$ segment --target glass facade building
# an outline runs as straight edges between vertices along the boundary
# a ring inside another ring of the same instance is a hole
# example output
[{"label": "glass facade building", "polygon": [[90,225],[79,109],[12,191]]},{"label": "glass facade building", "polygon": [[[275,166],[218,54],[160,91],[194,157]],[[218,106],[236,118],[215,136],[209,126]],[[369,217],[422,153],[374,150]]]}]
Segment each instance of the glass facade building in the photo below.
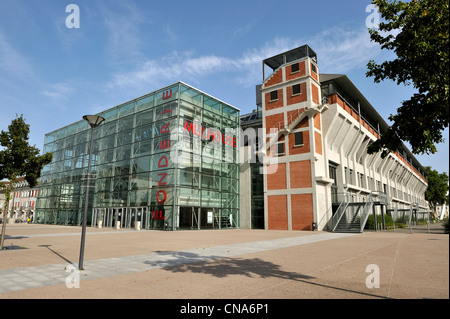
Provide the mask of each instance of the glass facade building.
[{"label": "glass facade building", "polygon": [[[93,226],[131,228],[138,226],[147,229],[205,229],[239,227],[239,110],[182,82],[174,84],[97,114],[105,118],[105,122],[95,129],[91,161],[92,165],[91,172],[87,224]],[[36,222],[49,224],[80,225],[83,213],[89,152],[90,130],[87,122],[82,120],[45,135],[43,152],[53,152],[53,162],[44,167],[40,180],[36,211]]]}]

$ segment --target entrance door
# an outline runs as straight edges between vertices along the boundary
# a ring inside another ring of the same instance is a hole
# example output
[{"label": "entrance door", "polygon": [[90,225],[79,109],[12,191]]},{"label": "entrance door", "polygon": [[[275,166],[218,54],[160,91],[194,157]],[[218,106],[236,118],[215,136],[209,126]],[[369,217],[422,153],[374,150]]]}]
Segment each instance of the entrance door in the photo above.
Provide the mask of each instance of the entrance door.
[{"label": "entrance door", "polygon": [[200,229],[199,216],[199,209],[198,207],[194,207],[182,206],[184,207],[180,207],[179,228],[182,229],[189,229],[193,230],[196,229]]}]

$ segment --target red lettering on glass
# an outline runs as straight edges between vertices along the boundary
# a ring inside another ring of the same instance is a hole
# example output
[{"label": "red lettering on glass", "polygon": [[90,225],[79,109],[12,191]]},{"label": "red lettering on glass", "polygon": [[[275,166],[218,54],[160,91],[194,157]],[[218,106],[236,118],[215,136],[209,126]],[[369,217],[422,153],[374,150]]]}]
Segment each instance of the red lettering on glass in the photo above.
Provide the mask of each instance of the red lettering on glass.
[{"label": "red lettering on glass", "polygon": [[223,135],[219,130],[206,128],[196,124],[185,121],[184,127],[184,131],[188,131],[190,134],[194,134],[198,136],[202,136],[204,140],[206,139],[227,145],[232,145],[235,149],[237,146],[237,141],[235,137]]},{"label": "red lettering on glass", "polygon": [[170,147],[170,140],[163,140],[165,141],[160,141],[160,150],[162,149],[166,149]]},{"label": "red lettering on glass", "polygon": [[[162,204],[166,202],[167,198],[167,193],[163,190],[161,190],[157,193],[156,198],[158,204]],[[163,200],[160,200],[160,194],[163,194]]]},{"label": "red lettering on glass", "polygon": [[[169,166],[168,158],[166,156],[162,156],[159,160],[158,164],[158,168],[167,167]],[[164,164],[163,162],[164,160]]]},{"label": "red lettering on glass", "polygon": [[163,93],[163,98],[161,99],[165,100],[168,99],[172,97],[172,90],[168,91],[167,91]]},{"label": "red lettering on glass", "polygon": [[159,173],[158,176],[162,176],[159,181],[158,184],[158,186],[163,186],[167,185],[167,182],[163,182],[163,181],[167,176],[169,174],[165,173]]},{"label": "red lettering on glass", "polygon": [[165,125],[161,126],[160,132],[161,134],[170,133],[170,121],[168,124],[164,126]]},{"label": "red lettering on glass", "polygon": [[162,211],[156,211],[152,212],[152,219],[155,220],[165,220],[165,217],[162,216]]}]

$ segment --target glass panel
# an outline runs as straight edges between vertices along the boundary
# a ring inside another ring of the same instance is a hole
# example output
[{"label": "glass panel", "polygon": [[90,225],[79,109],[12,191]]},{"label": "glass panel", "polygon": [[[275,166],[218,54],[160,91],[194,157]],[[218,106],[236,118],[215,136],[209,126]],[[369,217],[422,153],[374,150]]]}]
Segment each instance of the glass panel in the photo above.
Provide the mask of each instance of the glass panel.
[{"label": "glass panel", "polygon": [[137,112],[138,112],[145,109],[150,108],[154,106],[154,96],[152,93],[151,95],[144,97],[136,101],[136,108]]},{"label": "glass panel", "polygon": [[150,187],[156,187],[173,186],[174,184],[174,170],[172,169],[168,169],[170,170],[160,171],[150,173]]},{"label": "glass panel", "polygon": [[178,86],[179,85],[176,85],[163,90],[157,93],[156,94],[156,101],[155,105],[160,105],[160,104],[175,100],[177,98]]},{"label": "glass panel", "polygon": [[118,113],[117,107],[112,109],[108,110],[98,114],[104,118],[105,118],[105,124],[108,123],[112,122],[117,119]]},{"label": "glass panel", "polygon": [[211,207],[220,207],[221,205],[221,193],[208,190],[202,190],[201,193],[201,205]]},{"label": "glass panel", "polygon": [[152,171],[164,169],[173,168],[174,166],[173,162],[171,160],[170,153],[162,153],[157,155],[151,156],[151,169]]},{"label": "glass panel", "polygon": [[135,174],[131,176],[130,181],[130,185],[129,189],[133,190],[140,189],[148,189],[149,187],[149,173],[142,173],[140,174]]},{"label": "glass panel", "polygon": [[180,99],[184,100],[192,104],[197,106],[201,106],[202,96],[202,94],[198,91],[192,88],[182,84],[181,85]]},{"label": "glass panel", "polygon": [[151,125],[153,122],[153,112],[152,110],[144,112],[140,113],[139,113],[135,115],[136,127],[144,125]]},{"label": "glass panel", "polygon": [[131,190],[133,191],[129,191],[128,195],[129,199],[129,206],[134,207],[147,206],[148,204],[148,190]]},{"label": "glass panel", "polygon": [[128,175],[130,170],[130,165],[128,161],[122,161],[114,164],[114,176]]},{"label": "glass panel", "polygon": [[132,167],[131,169],[131,173],[134,174],[142,173],[147,172],[150,170],[150,157],[139,157],[141,158],[133,159],[131,162]]},{"label": "glass panel", "polygon": [[99,150],[101,150],[110,149],[114,147],[115,143],[115,135],[111,135],[101,139],[101,143],[97,143],[99,144]]},{"label": "glass panel", "polygon": [[221,108],[222,103],[221,103],[215,99],[211,98],[212,97],[205,96],[204,99],[204,108],[206,111],[210,111],[216,114],[221,114]]},{"label": "glass panel", "polygon": [[121,119],[118,121],[117,130],[119,132],[127,130],[132,129],[134,124],[134,117],[132,116],[128,116],[128,117]]},{"label": "glass panel", "polygon": [[112,121],[114,122],[105,123],[99,127],[101,127],[101,137],[108,136],[116,133],[116,129],[117,121]]},{"label": "glass panel", "polygon": [[185,168],[180,170],[179,177],[179,184],[182,186],[187,186],[194,187],[198,188],[199,183],[200,175],[198,172],[191,169],[190,169]]},{"label": "glass panel", "polygon": [[152,127],[154,127],[150,124],[145,126],[139,127],[135,129],[135,142],[139,142],[144,140],[152,138]]},{"label": "glass panel", "polygon": [[115,161],[120,161],[130,159],[131,155],[131,145],[124,145],[126,146],[118,147],[115,150]]},{"label": "glass panel", "polygon": [[132,132],[133,131],[129,130],[128,131],[117,134],[117,146],[127,145],[132,143]]},{"label": "glass panel", "polygon": [[133,157],[143,156],[146,155],[150,155],[151,153],[151,148],[152,142],[149,140],[146,141],[137,143],[134,143],[133,148]]},{"label": "glass panel", "polygon": [[130,102],[126,104],[119,107],[119,117],[122,118],[133,113],[134,113],[134,102]]},{"label": "glass panel", "polygon": [[199,190],[197,189],[187,188],[181,187],[179,188],[178,201],[178,205],[187,206],[198,206],[200,205],[200,201]]},{"label": "glass panel", "polygon": [[176,116],[178,104],[176,102],[172,102],[172,103],[165,104],[157,107],[155,110],[155,119],[153,120],[157,121],[169,118],[175,116]]}]

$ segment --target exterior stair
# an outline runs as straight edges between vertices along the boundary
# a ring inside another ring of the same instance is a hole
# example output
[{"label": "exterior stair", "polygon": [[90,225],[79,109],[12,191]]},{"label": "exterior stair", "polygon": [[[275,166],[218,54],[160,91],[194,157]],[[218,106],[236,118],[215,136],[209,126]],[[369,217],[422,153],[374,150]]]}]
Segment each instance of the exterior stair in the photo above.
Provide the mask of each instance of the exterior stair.
[{"label": "exterior stair", "polygon": [[[274,125],[273,129],[277,132],[271,137],[269,142],[266,146],[265,152],[278,142],[279,138],[283,135],[289,134],[305,117],[313,116],[324,111],[324,110],[328,108],[328,97],[323,97],[321,102],[321,104],[311,108],[303,109],[298,109],[289,115],[287,120],[287,124],[285,124],[284,120],[279,122]],[[272,128],[271,131],[272,134]]]},{"label": "exterior stair", "polygon": [[332,232],[349,233],[362,233],[363,231],[369,215],[372,210],[373,204],[372,193],[366,202],[349,202],[349,196],[345,195],[342,201],[332,218]]}]

